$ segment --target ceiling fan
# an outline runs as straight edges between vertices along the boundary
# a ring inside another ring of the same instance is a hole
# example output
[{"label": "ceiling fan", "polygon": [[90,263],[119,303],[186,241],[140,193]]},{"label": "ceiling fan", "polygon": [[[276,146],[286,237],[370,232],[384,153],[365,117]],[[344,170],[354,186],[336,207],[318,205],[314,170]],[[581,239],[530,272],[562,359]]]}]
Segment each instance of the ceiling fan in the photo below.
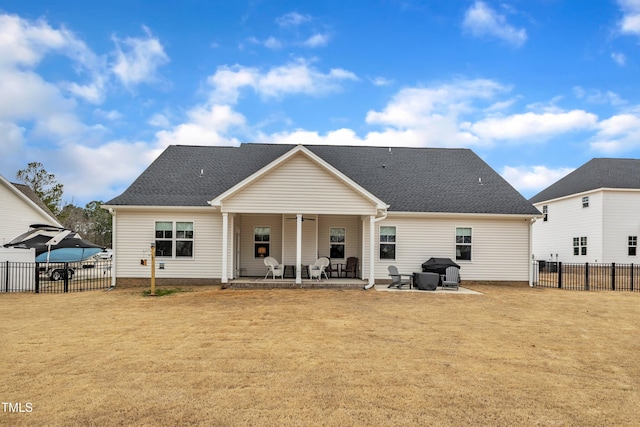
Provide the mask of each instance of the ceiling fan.
[{"label": "ceiling fan", "polygon": [[[302,222],[307,221],[314,221],[317,219],[309,217],[304,217],[303,215],[302,220]],[[290,217],[292,218],[285,218],[288,220],[295,220],[298,218],[294,217]]]}]

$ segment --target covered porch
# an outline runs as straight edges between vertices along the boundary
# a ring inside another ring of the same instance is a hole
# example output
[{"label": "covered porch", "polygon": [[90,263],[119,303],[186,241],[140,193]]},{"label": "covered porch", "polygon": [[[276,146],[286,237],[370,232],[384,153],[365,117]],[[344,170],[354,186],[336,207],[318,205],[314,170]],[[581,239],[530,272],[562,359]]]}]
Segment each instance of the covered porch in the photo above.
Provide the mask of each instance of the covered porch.
[{"label": "covered porch", "polygon": [[[233,258],[230,279],[245,277],[265,277],[268,270],[264,262],[266,257],[274,257],[284,268],[283,279],[305,280],[309,278],[308,266],[313,264],[321,257],[328,257],[331,262],[331,271],[327,271],[328,278],[359,278],[366,277],[367,270],[363,262],[363,255],[368,252],[364,236],[369,234],[364,228],[368,219],[353,215],[314,215],[310,214],[300,215],[300,225],[297,214],[235,214],[232,219],[233,223]],[[355,259],[357,263],[355,272],[345,270],[349,259]]]},{"label": "covered porch", "polygon": [[[323,281],[332,280],[349,283],[346,279],[357,280],[359,286],[363,278],[368,283],[373,283],[373,258],[368,255],[374,252],[376,217],[371,215],[283,214],[223,214],[223,219],[226,215],[228,241],[222,245],[229,249],[223,252],[223,284],[236,280],[248,280],[255,282],[260,279],[264,280],[269,268],[265,264],[265,258],[271,257],[284,266],[282,281],[301,285],[307,281],[317,281],[310,279],[308,267],[322,257],[330,258],[331,265],[326,269],[327,277],[322,276]],[[346,270],[350,259],[357,262],[355,272]],[[228,267],[225,281],[224,266]],[[269,274],[269,280],[274,280],[273,275]]]},{"label": "covered porch", "polygon": [[374,282],[374,246],[376,222],[386,217],[387,205],[346,176],[304,147],[299,145],[208,203],[222,215],[222,284],[246,276],[264,277],[268,268],[264,264],[264,257],[273,257],[281,264],[289,266],[291,278],[296,285],[303,285],[305,267],[312,264],[320,257],[330,258],[334,264],[346,264],[349,257],[358,257],[358,267],[356,277],[367,280],[371,286]]}]

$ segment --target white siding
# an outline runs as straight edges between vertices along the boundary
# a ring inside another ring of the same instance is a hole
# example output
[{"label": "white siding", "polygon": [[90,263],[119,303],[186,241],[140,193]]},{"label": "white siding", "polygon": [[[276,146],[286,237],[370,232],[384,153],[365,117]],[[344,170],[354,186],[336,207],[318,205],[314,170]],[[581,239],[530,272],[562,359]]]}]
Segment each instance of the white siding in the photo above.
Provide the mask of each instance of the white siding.
[{"label": "white siding", "polygon": [[[456,227],[467,227],[472,229],[472,261],[456,261],[461,267],[461,276],[463,280],[496,281],[529,281],[529,219],[492,219],[476,218],[472,215],[458,218],[409,217],[390,214],[387,219],[376,223],[375,249],[375,275],[377,279],[388,278],[388,266],[396,265],[401,273],[409,273],[421,271],[421,264],[431,257],[446,257],[455,261],[455,244]],[[380,226],[396,226],[396,260],[379,260],[379,232]]]},{"label": "white siding", "polygon": [[604,243],[603,254],[601,262],[636,263],[640,262],[640,249],[637,256],[628,256],[628,236],[636,236],[640,237],[640,205],[640,191],[633,192],[608,190],[604,194],[604,218],[603,222],[604,232]]},{"label": "white siding", "polygon": [[271,227],[270,246],[270,251],[269,255],[275,258],[282,264],[282,215],[273,215],[266,214],[262,215],[240,215],[241,226],[240,247],[239,251],[241,255],[240,267],[243,275],[254,276],[264,276],[266,273],[266,268],[264,262],[264,258],[259,257],[255,257],[254,248],[254,227]]},{"label": "white siding", "polygon": [[20,196],[0,182],[0,245],[7,243],[19,235],[28,231],[30,225],[35,224],[49,224],[56,225],[50,216],[40,212]]},{"label": "white siding", "polygon": [[376,210],[375,204],[351,188],[345,183],[310,159],[301,153],[296,155],[236,193],[223,201],[222,209],[228,212],[251,213],[274,213],[293,212],[305,214],[375,214]]},{"label": "white siding", "polygon": [[[539,218],[533,225],[533,253],[536,259],[543,260],[550,260],[552,253],[554,261],[558,253],[558,260],[562,262],[603,262],[603,219],[604,200],[602,191],[582,194],[546,203],[535,204],[541,212],[543,204],[548,206],[548,221]],[[573,255],[573,237],[587,237],[587,255]],[[582,196],[589,196],[589,207],[582,208]]]},{"label": "white siding", "polygon": [[[165,264],[165,270],[156,269],[156,278],[220,278],[222,270],[222,253],[221,249],[222,241],[222,216],[212,210],[208,212],[177,210],[173,211],[159,211],[136,212],[117,210],[117,226],[114,252],[116,259],[116,277],[122,277],[143,278],[150,277],[150,244],[155,241],[155,221],[182,221],[194,223],[194,257],[190,259],[177,258],[177,259],[156,257],[157,264],[162,260]],[[148,266],[140,265],[140,259],[148,259]]]}]

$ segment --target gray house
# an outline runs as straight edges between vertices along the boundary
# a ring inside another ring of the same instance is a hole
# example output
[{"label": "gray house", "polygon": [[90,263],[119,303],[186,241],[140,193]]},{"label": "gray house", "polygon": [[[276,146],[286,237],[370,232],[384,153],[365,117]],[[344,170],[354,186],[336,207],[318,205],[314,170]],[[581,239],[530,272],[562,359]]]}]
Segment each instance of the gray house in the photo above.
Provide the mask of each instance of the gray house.
[{"label": "gray house", "polygon": [[163,268],[156,271],[158,280],[186,283],[225,283],[240,276],[265,276],[264,256],[270,256],[295,270],[295,282],[302,282],[301,266],[313,263],[318,257],[327,256],[335,263],[344,263],[348,257],[358,258],[358,276],[372,283],[380,279],[388,279],[388,266],[395,265],[402,272],[420,271],[421,264],[431,257],[448,257],[460,264],[464,281],[528,282],[530,275],[530,223],[541,214],[498,174],[469,149],[409,148],[388,148],[357,146],[322,146],[243,144],[236,147],[169,146],[124,193],[103,205],[113,214],[114,281],[129,283],[149,279],[149,270],[144,261],[149,259],[151,243]]},{"label": "gray house", "polygon": [[569,262],[638,263],[637,247],[640,229],[640,159],[595,158],[534,196],[530,200],[544,215],[543,220],[537,221],[533,227],[533,253],[537,259]]}]

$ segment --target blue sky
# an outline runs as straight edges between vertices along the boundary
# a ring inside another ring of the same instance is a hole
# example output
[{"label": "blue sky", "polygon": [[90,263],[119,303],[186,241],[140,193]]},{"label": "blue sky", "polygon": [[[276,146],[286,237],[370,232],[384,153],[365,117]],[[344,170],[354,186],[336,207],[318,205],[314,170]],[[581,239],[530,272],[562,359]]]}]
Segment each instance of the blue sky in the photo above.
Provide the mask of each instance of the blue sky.
[{"label": "blue sky", "polygon": [[38,161],[64,185],[64,201],[82,206],[93,199],[106,201],[119,194],[170,144],[207,145],[235,145],[246,142],[471,148],[527,198],[594,157],[640,158],[640,0],[519,0],[241,1],[188,0],[155,2],[142,0],[91,2],[72,1],[0,0],[0,174],[11,181],[30,161]]}]

